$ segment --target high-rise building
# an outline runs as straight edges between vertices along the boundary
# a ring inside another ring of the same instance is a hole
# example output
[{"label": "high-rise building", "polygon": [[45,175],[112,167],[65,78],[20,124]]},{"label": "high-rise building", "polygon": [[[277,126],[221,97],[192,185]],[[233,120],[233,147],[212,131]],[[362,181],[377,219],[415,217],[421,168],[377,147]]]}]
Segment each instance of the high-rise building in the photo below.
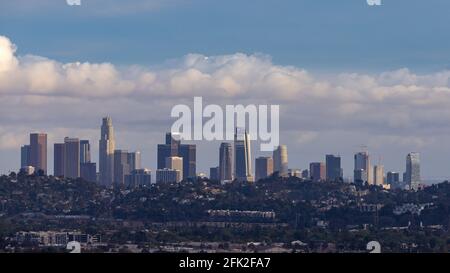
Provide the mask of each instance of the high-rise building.
[{"label": "high-rise building", "polygon": [[64,177],[71,178],[76,178],[80,177],[80,142],[78,138],[70,138],[66,137],[64,140]]},{"label": "high-rise building", "polygon": [[247,132],[244,128],[236,128],[234,138],[234,143],[235,169],[234,167],[235,173],[235,177],[238,181],[242,181],[253,182],[254,180],[252,173],[251,159],[251,155],[250,138]]},{"label": "high-rise building", "polygon": [[65,167],[65,144],[63,143],[55,143],[54,146],[54,176],[57,177],[64,177]]},{"label": "high-rise building", "polygon": [[128,162],[130,166],[130,171],[136,170],[137,169],[141,169],[141,155],[140,151],[136,151],[134,152],[128,153]]},{"label": "high-rise building", "polygon": [[343,175],[341,165],[341,158],[340,156],[330,155],[326,155],[326,179],[329,181],[338,181],[342,179]]},{"label": "high-rise building", "polygon": [[230,143],[221,143],[220,147],[219,156],[219,163],[220,181],[232,181],[233,179],[233,151],[232,144]]},{"label": "high-rise building", "polygon": [[114,160],[115,142],[114,131],[112,123],[112,119],[110,117],[106,117],[102,119],[101,132],[101,136],[99,142],[99,180],[101,184],[106,185],[111,185],[113,181],[114,173]]},{"label": "high-rise building", "polygon": [[257,181],[261,179],[267,178],[273,174],[273,167],[274,163],[272,158],[270,157],[257,157],[255,161],[255,180]]},{"label": "high-rise building", "polygon": [[[355,164],[354,168],[355,174],[354,180],[356,181],[361,180],[359,181],[370,183],[368,184],[373,184],[373,176],[371,167],[370,162],[370,160],[368,152],[360,152],[356,154],[355,154],[354,158]],[[357,172],[361,174],[363,169],[366,174],[365,177],[357,177],[360,179],[357,179],[356,174]]]},{"label": "high-rise building", "polygon": [[196,145],[190,144],[180,144],[179,147],[178,156],[183,158],[183,178],[192,178],[196,177]]},{"label": "high-rise building", "polygon": [[30,145],[25,145],[21,147],[21,168],[28,166],[30,166]]},{"label": "high-rise building", "polygon": [[418,153],[412,152],[407,155],[406,160],[406,183],[409,187],[409,189],[414,190],[418,190],[421,182],[420,171],[420,154]]},{"label": "high-rise building", "polygon": [[381,186],[385,184],[384,181],[384,166],[380,165],[375,165],[374,168],[374,184],[378,186]]},{"label": "high-rise building", "polygon": [[114,153],[114,185],[120,187],[124,187],[125,185],[125,176],[130,174],[130,166],[128,160],[129,159],[128,155],[128,151],[124,150],[115,150]]},{"label": "high-rise building", "polygon": [[80,177],[87,181],[91,182],[95,182],[97,181],[96,168],[96,163],[88,162],[84,163],[80,163]]},{"label": "high-rise building", "polygon": [[219,173],[219,167],[211,167],[210,170],[210,180],[217,181],[219,181],[220,178]]},{"label": "high-rise building", "polygon": [[134,188],[142,186],[150,186],[151,184],[151,170],[145,169],[133,169],[130,174],[125,176],[126,186],[129,188]]},{"label": "high-rise building", "polygon": [[91,162],[91,156],[90,145],[89,140],[80,140],[80,164],[87,163]]},{"label": "high-rise building", "polygon": [[388,172],[387,175],[386,180],[387,184],[391,185],[395,185],[399,183],[400,181],[400,177],[398,172]]},{"label": "high-rise building", "polygon": [[[177,170],[179,170],[181,174],[180,181],[183,180],[183,171],[184,163],[183,165],[184,158],[176,156],[171,156],[173,157],[167,157],[166,160],[166,164],[165,164],[168,169]],[[177,182],[179,182],[178,180]]]},{"label": "high-rise building", "polygon": [[166,158],[176,156],[183,157],[183,172],[182,174],[184,178],[191,178],[196,177],[196,145],[190,144],[181,144],[180,140],[178,140],[178,135],[171,133],[166,133],[166,144],[158,144],[157,157],[157,168],[160,169],[169,168],[165,165],[166,163]]},{"label": "high-rise building", "polygon": [[177,183],[181,181],[181,176],[182,174],[180,170],[177,170],[165,168],[166,169],[160,169],[156,171],[156,182],[159,183]]},{"label": "high-rise building", "polygon": [[273,166],[274,172],[278,172],[279,176],[283,176],[284,177],[288,176],[288,159],[287,146],[285,145],[280,145],[274,150],[273,155]]},{"label": "high-rise building", "polygon": [[41,171],[45,174],[47,174],[47,134],[41,133],[32,133],[34,134],[30,134],[30,152],[29,165],[35,167],[35,171],[37,172]]},{"label": "high-rise building", "polygon": [[176,139],[176,135],[175,137],[172,133],[166,133],[165,142],[165,144],[158,144],[157,149],[157,169],[162,169],[166,168],[166,158],[169,157],[174,156],[178,156],[178,152],[180,144],[180,141]]},{"label": "high-rise building", "polygon": [[325,163],[321,162],[312,162],[314,163],[310,163],[310,174],[312,181],[317,182],[326,180],[326,170]]}]

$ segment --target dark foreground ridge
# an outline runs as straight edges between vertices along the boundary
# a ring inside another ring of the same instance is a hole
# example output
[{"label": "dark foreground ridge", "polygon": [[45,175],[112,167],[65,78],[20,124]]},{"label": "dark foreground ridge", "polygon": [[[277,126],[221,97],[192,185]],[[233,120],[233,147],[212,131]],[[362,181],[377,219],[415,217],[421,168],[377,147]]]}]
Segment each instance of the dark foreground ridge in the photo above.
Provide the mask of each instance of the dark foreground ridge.
[{"label": "dark foreground ridge", "polygon": [[416,191],[393,190],[388,191],[376,186],[358,185],[339,182],[310,182],[293,177],[289,178],[271,177],[251,184],[235,182],[223,185],[218,182],[200,178],[175,184],[162,184],[130,189],[110,189],[79,179],[61,179],[49,176],[26,176],[13,174],[0,177],[0,252],[67,252],[66,246],[69,241],[80,241],[82,252],[131,252],[135,253],[162,252],[192,253],[207,252],[241,253],[318,252],[351,252],[366,253],[369,241],[379,241],[382,252],[447,252],[450,242],[449,226],[450,184],[445,182]]}]

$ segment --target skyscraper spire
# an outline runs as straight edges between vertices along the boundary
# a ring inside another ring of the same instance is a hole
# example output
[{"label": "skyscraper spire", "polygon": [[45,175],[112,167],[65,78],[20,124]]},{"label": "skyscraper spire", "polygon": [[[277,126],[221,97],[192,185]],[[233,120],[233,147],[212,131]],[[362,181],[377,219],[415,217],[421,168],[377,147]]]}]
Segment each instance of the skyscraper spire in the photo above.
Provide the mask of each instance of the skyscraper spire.
[{"label": "skyscraper spire", "polygon": [[100,178],[99,180],[101,184],[106,185],[110,185],[112,184],[114,168],[114,159],[115,141],[114,132],[112,124],[112,119],[109,117],[105,117],[102,122],[101,129],[101,135],[99,143],[99,170]]},{"label": "skyscraper spire", "polygon": [[235,133],[234,139],[235,153],[235,178],[240,181],[244,181],[253,182],[254,180],[252,173],[251,159],[250,140],[249,136],[245,128],[236,128]]}]

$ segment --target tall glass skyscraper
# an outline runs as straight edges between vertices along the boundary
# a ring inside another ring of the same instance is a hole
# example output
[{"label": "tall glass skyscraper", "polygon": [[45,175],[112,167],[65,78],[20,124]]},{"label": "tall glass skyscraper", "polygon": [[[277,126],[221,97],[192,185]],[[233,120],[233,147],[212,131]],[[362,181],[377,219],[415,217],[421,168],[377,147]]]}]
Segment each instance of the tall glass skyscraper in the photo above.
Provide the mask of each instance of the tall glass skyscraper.
[{"label": "tall glass skyscraper", "polygon": [[407,155],[406,160],[406,178],[405,176],[406,181],[405,181],[411,190],[418,190],[419,186],[421,182],[420,171],[420,154],[418,153],[412,152]]},{"label": "tall glass skyscraper", "polygon": [[89,140],[80,140],[80,164],[92,162],[91,161],[90,145]]},{"label": "tall glass skyscraper", "polygon": [[244,128],[236,128],[234,139],[235,165],[235,177],[238,181],[242,181],[253,182],[254,180],[252,173],[250,140],[249,136],[247,132]]},{"label": "tall glass skyscraper", "polygon": [[102,122],[101,129],[101,135],[99,143],[99,175],[100,173],[99,179],[100,183],[104,185],[111,185],[113,181],[114,167],[114,159],[115,141],[114,132],[112,124],[112,119],[109,117],[105,117]]},{"label": "tall glass skyscraper", "polygon": [[220,181],[232,181],[233,179],[233,149],[231,143],[221,143],[220,147],[219,156],[219,175]]},{"label": "tall glass skyscraper", "polygon": [[326,179],[329,181],[337,181],[341,179],[342,179],[343,174],[342,173],[341,162],[341,158],[340,156],[330,155],[326,155]]},{"label": "tall glass skyscraper", "polygon": [[[370,160],[368,152],[360,152],[356,154],[355,153],[354,160],[354,175],[354,181],[361,180],[362,182],[366,182],[370,184],[373,184],[373,175],[371,167]],[[365,173],[365,178],[360,175],[364,173]]]}]

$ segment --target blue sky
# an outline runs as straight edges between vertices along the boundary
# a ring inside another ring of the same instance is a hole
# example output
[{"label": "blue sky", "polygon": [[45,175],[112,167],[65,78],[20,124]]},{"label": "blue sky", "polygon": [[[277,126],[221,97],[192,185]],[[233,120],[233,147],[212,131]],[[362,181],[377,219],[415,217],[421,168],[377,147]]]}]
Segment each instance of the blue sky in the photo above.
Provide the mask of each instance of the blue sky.
[{"label": "blue sky", "polygon": [[[450,70],[450,0],[383,0],[383,6],[371,7],[363,0],[82,0],[81,7],[70,7],[62,0],[0,0],[0,173],[18,168],[20,145],[26,144],[29,131],[45,131],[49,133],[49,166],[52,166],[52,144],[68,136],[91,139],[96,160],[100,120],[105,115],[111,115],[116,129],[119,149],[141,150],[145,166],[154,169],[156,162],[156,144],[163,141],[163,132],[168,131],[172,122],[170,115],[171,107],[179,103],[191,103],[194,96],[202,95],[207,103],[256,104],[278,103],[281,107],[281,142],[288,145],[290,167],[304,169],[312,161],[323,161],[326,153],[338,153],[342,155],[345,176],[352,176],[353,153],[359,151],[361,144],[368,145],[375,164],[381,160],[387,170],[404,172],[406,153],[413,151],[421,152],[423,176],[429,178],[450,178],[448,167],[450,160]],[[213,158],[218,158],[218,143],[199,143],[199,170],[207,172]]]},{"label": "blue sky", "polygon": [[63,0],[43,1],[21,1],[7,5],[0,18],[0,32],[20,45],[19,53],[33,53],[66,62],[77,60],[96,62],[112,62],[118,64],[158,64],[165,60],[196,52],[208,55],[220,55],[238,52],[249,53],[260,52],[271,56],[276,64],[294,65],[322,71],[347,70],[383,70],[407,67],[421,71],[428,70],[440,70],[449,66],[450,28],[448,14],[450,2],[445,0],[384,0],[382,7],[369,7],[364,0],[262,0],[231,0],[223,1],[197,0],[145,1],[141,0],[119,1],[84,0],[81,7],[70,7]]}]

